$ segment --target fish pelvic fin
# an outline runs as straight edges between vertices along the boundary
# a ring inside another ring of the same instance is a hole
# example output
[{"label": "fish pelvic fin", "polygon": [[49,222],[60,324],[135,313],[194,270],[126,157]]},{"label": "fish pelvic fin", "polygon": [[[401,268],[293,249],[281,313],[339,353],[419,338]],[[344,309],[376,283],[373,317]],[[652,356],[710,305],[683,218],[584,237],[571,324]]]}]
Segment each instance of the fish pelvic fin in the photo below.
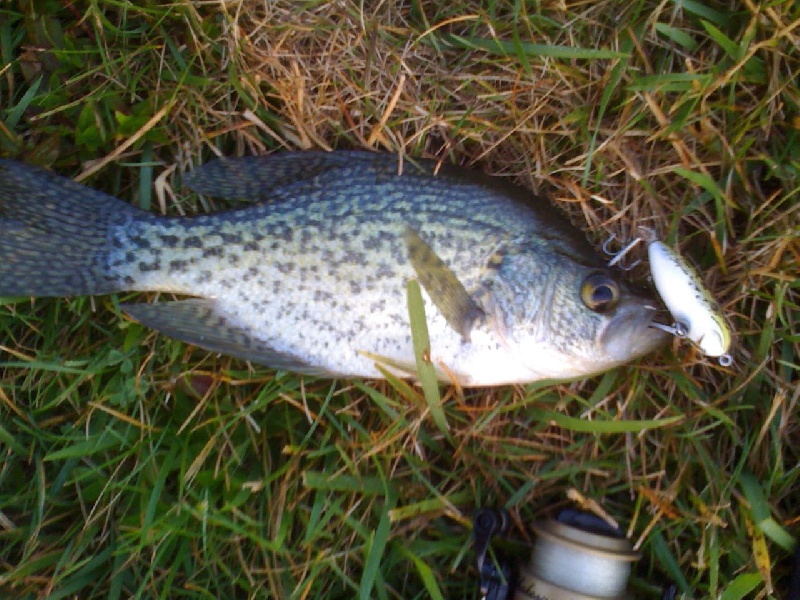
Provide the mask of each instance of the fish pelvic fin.
[{"label": "fish pelvic fin", "polygon": [[91,189],[41,168],[12,161],[0,160],[0,296],[30,296],[51,297],[110,293],[122,290],[120,283],[110,272],[107,262],[109,251],[108,231],[112,221],[122,221],[142,212],[109,195]]},{"label": "fish pelvic fin", "polygon": [[329,377],[339,375],[322,368],[316,367],[291,354],[275,350],[237,325],[227,316],[220,311],[213,300],[197,298],[179,301],[151,304],[126,304],[121,306],[122,310],[137,322],[154,329],[168,336],[213,352],[221,353],[279,370],[284,370],[302,374]]},{"label": "fish pelvic fin", "polygon": [[407,226],[404,231],[404,238],[408,251],[410,261],[422,286],[426,291],[447,322],[465,341],[469,341],[472,328],[476,321],[484,316],[484,312],[473,299],[453,272],[421,237],[415,230]]}]

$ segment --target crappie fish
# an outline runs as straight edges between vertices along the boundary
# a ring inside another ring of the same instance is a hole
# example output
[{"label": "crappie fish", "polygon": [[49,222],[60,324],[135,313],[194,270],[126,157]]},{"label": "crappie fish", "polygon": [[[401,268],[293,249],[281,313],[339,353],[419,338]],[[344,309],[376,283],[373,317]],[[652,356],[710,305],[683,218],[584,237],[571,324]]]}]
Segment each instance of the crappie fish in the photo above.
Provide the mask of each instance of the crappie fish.
[{"label": "crappie fish", "polygon": [[656,313],[653,299],[636,293],[605,266],[586,241],[553,207],[524,190],[480,174],[427,161],[405,159],[401,175],[397,156],[357,151],[280,153],[273,156],[219,159],[189,173],[185,185],[204,195],[256,201],[238,209],[192,217],[164,217],[144,212],[113,197],[35,167],[0,160],[0,296],[65,296],[137,291],[160,291],[193,296],[189,300],[123,306],[131,318],[180,340],[277,369],[315,375],[381,377],[376,356],[406,375],[414,373],[414,358],[406,300],[406,281],[416,277],[424,289],[432,359],[444,381],[454,378],[464,387],[576,378],[600,372],[640,357],[663,343],[669,336],[650,326]]}]

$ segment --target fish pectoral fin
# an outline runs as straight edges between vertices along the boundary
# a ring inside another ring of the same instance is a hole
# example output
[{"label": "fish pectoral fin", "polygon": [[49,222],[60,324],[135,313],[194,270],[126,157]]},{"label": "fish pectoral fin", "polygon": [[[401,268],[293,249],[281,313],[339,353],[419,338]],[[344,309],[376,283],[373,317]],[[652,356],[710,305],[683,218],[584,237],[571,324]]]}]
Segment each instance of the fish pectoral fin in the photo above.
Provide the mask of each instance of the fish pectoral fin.
[{"label": "fish pectoral fin", "polygon": [[139,323],[179,340],[205,349],[242,359],[278,370],[285,370],[308,375],[326,376],[337,375],[313,366],[295,356],[275,350],[263,342],[253,337],[218,310],[214,301],[206,299],[191,299],[187,300],[152,304],[126,304],[121,307],[124,312]]},{"label": "fish pectoral fin", "polygon": [[422,286],[426,291],[449,325],[468,342],[472,328],[475,322],[483,316],[483,311],[476,303],[453,272],[421,237],[410,227],[405,227],[404,238],[408,251],[410,261]]}]

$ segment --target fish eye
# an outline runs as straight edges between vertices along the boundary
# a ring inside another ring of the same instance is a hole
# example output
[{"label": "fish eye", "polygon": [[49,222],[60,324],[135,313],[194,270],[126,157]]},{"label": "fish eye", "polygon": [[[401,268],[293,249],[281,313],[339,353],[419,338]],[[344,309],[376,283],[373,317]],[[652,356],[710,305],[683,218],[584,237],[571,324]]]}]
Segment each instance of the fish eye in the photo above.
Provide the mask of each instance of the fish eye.
[{"label": "fish eye", "polygon": [[604,313],[613,309],[617,306],[620,295],[620,288],[616,281],[604,273],[600,272],[595,272],[586,277],[581,286],[581,297],[584,304],[591,310],[600,313]]}]

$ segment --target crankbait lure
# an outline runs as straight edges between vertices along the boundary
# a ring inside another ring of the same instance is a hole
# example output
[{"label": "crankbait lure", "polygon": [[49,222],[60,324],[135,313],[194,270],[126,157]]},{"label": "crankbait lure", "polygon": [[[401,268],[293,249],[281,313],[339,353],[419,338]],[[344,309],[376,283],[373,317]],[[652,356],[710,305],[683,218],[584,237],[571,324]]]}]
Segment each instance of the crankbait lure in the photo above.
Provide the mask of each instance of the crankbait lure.
[{"label": "crankbait lure", "polygon": [[[623,257],[639,242],[646,240],[652,278],[659,294],[675,322],[670,326],[654,322],[651,326],[681,338],[686,338],[693,342],[706,356],[717,357],[722,366],[729,366],[733,360],[728,353],[732,338],[731,332],[720,309],[694,269],[672,249],[662,242],[657,240],[653,231],[645,228],[640,228],[644,233],[627,244],[619,252],[614,253],[609,265],[619,265]],[[614,237],[603,245],[603,251],[609,254],[608,245]]]},{"label": "crankbait lure", "polygon": [[719,358],[720,365],[727,366],[733,361],[728,353],[731,342],[731,332],[726,324],[723,316],[712,296],[702,283],[696,271],[674,251],[662,242],[654,240],[648,243],[648,254],[653,281],[660,296],[675,320],[675,324],[671,327],[653,325],[679,336],[687,338],[696,344],[705,355]]}]

